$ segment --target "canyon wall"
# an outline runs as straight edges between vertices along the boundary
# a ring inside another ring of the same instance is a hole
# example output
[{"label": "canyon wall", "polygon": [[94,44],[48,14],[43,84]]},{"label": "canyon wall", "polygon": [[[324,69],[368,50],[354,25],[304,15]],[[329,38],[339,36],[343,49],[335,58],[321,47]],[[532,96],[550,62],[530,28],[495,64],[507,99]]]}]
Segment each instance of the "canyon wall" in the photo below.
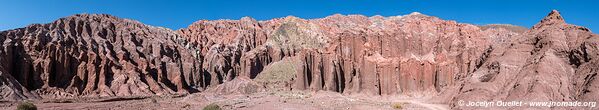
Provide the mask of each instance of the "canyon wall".
[{"label": "canyon wall", "polygon": [[279,19],[258,22],[250,18],[243,18],[239,20],[198,21],[188,28],[177,31],[183,36],[188,38],[203,64],[204,76],[210,76],[203,79],[202,87],[226,82],[238,77],[244,77],[252,79],[259,75],[263,69],[271,63],[285,58],[294,59],[295,79],[286,87],[291,90],[327,90],[350,94],[355,93],[362,93],[374,95],[390,95],[403,94],[428,95],[441,91],[444,87],[454,84],[456,80],[461,78],[474,71],[483,61],[496,44],[504,43],[513,36],[521,34],[502,28],[482,30],[476,26],[472,25],[443,20],[418,13],[413,13],[408,15],[387,17],[377,16],[369,17],[358,15],[334,15],[324,18],[306,20],[291,16]]},{"label": "canyon wall", "polygon": [[268,90],[333,91],[345,94],[384,95],[405,95],[417,97],[436,97],[440,103],[450,103],[460,100],[520,100],[527,99],[550,100],[596,100],[597,81],[594,80],[597,73],[597,35],[583,27],[566,24],[559,12],[553,11],[531,29],[508,25],[477,26],[442,19],[417,13],[391,17],[352,15],[334,15],[317,19],[303,19],[291,16],[269,20],[260,21],[247,17],[236,20],[197,21],[186,28],[174,31],[163,28],[144,25],[139,22],[107,15],[85,14],[67,17],[48,24],[35,24],[22,28],[0,32],[0,39],[3,43],[0,55],[0,81],[3,100],[18,100],[32,98],[88,97],[109,96],[164,95],[184,94],[198,92],[249,93]]},{"label": "canyon wall", "polygon": [[[83,14],[63,18],[48,24],[35,24],[19,29],[4,31],[0,33],[2,43],[0,57],[2,77],[9,79],[3,85],[11,85],[19,91],[3,91],[4,97],[15,99],[38,98],[55,98],[79,96],[115,96],[148,95],[156,94],[161,95],[183,93],[187,93],[195,89],[190,88],[186,78],[194,79],[194,75],[199,74],[200,67],[194,57],[181,45],[185,40],[176,33],[168,29],[148,26],[132,20],[122,19],[107,15],[95,15]],[[22,89],[17,86],[21,85]]]}]

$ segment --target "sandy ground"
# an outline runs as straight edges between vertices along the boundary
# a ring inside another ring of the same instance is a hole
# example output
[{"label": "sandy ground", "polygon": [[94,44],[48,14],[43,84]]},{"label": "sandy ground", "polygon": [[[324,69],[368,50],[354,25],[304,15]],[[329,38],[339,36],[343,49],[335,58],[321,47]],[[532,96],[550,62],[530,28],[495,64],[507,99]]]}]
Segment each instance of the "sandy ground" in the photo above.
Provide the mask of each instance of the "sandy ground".
[{"label": "sandy ground", "polygon": [[[323,109],[330,110],[384,110],[395,110],[394,105],[400,105],[402,109],[419,110],[447,110],[449,105],[426,103],[427,98],[413,98],[402,96],[370,96],[344,95],[334,92],[327,92],[323,91],[317,92],[306,92],[284,91],[282,92],[263,92],[250,94],[232,95],[221,95],[213,93],[198,93],[180,96],[160,97],[125,97],[111,98],[89,99],[71,99],[49,100],[36,100],[32,101],[38,108],[43,110],[68,109],[95,109],[106,110],[111,109],[133,110],[164,109],[168,110],[191,109],[195,110],[200,109],[209,104],[214,103],[224,109],[247,110],[319,110]],[[0,109],[7,110],[11,110],[15,109],[19,102],[0,102]]]}]

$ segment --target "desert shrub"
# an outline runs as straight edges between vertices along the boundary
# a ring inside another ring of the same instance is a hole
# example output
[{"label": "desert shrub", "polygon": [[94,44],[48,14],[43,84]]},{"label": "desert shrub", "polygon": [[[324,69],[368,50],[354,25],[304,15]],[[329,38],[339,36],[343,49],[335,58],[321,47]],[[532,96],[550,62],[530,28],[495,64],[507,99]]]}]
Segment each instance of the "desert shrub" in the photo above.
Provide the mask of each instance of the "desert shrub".
[{"label": "desert shrub", "polygon": [[212,103],[213,104],[210,104],[204,107],[202,110],[221,110],[220,106],[216,104]]},{"label": "desert shrub", "polygon": [[186,104],[181,108],[188,108],[192,106],[190,104]]},{"label": "desert shrub", "polygon": [[392,106],[392,108],[397,109],[403,109],[403,107],[404,103],[393,103]]},{"label": "desert shrub", "polygon": [[21,102],[17,107],[17,109],[15,110],[37,110],[37,108],[33,103],[29,102]]}]

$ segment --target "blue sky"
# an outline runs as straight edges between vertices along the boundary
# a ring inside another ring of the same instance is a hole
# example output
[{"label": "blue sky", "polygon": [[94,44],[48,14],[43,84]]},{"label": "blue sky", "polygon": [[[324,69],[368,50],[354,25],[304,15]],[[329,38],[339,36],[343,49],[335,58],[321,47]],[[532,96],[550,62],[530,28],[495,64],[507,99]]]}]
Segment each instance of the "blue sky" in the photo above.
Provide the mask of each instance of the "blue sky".
[{"label": "blue sky", "polygon": [[568,23],[587,27],[592,30],[599,29],[599,0],[593,0],[478,0],[445,0],[441,1],[427,0],[242,0],[236,1],[230,0],[113,0],[1,0],[0,5],[0,30],[4,30],[23,27],[33,23],[49,23],[59,18],[79,13],[101,13],[114,15],[119,17],[137,20],[146,24],[174,29],[184,28],[195,21],[199,20],[232,19],[238,19],[244,16],[248,16],[260,20],[264,20],[292,15],[303,18],[320,18],[337,13],[344,14],[359,14],[369,16],[377,15],[390,16],[408,14],[412,12],[419,12],[448,20],[455,20],[463,23],[480,24],[491,24],[495,23],[512,24],[529,27],[535,24],[553,9],[559,10]]}]

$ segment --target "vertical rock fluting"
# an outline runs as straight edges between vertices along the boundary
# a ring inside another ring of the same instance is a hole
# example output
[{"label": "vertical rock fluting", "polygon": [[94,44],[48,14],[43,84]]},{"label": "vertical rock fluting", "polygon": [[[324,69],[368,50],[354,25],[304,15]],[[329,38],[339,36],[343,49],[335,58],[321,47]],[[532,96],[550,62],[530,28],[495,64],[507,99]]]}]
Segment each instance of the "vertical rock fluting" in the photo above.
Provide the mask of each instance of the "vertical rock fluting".
[{"label": "vertical rock fluting", "polygon": [[476,26],[447,21],[417,13],[404,16],[384,17],[377,16],[368,18],[364,16],[352,15],[348,16],[336,15],[320,19],[305,20],[294,17],[289,17],[258,22],[250,18],[244,18],[238,21],[231,20],[205,21],[196,22],[186,29],[179,30],[178,33],[189,39],[191,48],[196,48],[196,57],[202,64],[202,87],[224,83],[236,77],[246,77],[252,79],[259,75],[265,67],[284,58],[297,59],[294,83],[290,86],[294,90],[327,90],[345,93],[365,93],[375,95],[382,95],[405,94],[424,95],[441,91],[444,87],[455,83],[455,79],[463,78],[468,73],[473,72],[478,64],[484,62],[480,60],[491,46],[487,37],[491,34],[496,34],[495,31],[484,32]]},{"label": "vertical rock fluting", "polygon": [[273,28],[269,22],[261,23],[249,17],[245,17],[240,20],[225,20],[209,21],[203,20],[194,23],[187,28],[178,30],[177,33],[191,41],[186,45],[200,63],[201,67],[200,80],[197,80],[197,88],[205,88],[213,85],[217,85],[240,76],[248,78],[253,78],[268,64],[273,60],[277,60],[270,57],[265,53],[268,51],[273,51],[262,45],[266,42],[267,36]]},{"label": "vertical rock fluting", "polygon": [[308,24],[317,26],[309,28],[299,28],[300,32],[318,32],[309,29],[326,30],[316,35],[324,35],[327,39],[325,46],[295,54],[304,61],[299,67],[295,89],[328,90],[351,94],[356,93],[361,93],[375,95],[393,95],[397,94],[426,95],[439,92],[446,86],[454,84],[454,80],[474,70],[475,64],[489,46],[486,34],[473,25],[461,24],[450,21],[446,21],[416,13],[410,15],[384,18],[380,17],[348,16],[336,15],[321,19],[312,20]]},{"label": "vertical rock fluting", "polygon": [[[0,66],[3,76],[8,73],[26,89],[16,88],[25,91],[32,91],[38,95],[24,95],[12,98],[7,100],[30,98],[56,98],[78,96],[126,96],[139,95],[188,93],[194,89],[189,87],[188,78],[194,79],[193,75],[198,74],[197,62],[185,48],[179,45],[186,41],[172,31],[167,29],[147,26],[138,22],[125,19],[121,19],[108,15],[82,14],[63,18],[48,24],[35,24],[22,28],[0,32],[0,39],[3,43],[0,55],[0,61],[3,62]],[[9,79],[7,82],[15,82]],[[14,83],[7,85],[19,85]]]}]

